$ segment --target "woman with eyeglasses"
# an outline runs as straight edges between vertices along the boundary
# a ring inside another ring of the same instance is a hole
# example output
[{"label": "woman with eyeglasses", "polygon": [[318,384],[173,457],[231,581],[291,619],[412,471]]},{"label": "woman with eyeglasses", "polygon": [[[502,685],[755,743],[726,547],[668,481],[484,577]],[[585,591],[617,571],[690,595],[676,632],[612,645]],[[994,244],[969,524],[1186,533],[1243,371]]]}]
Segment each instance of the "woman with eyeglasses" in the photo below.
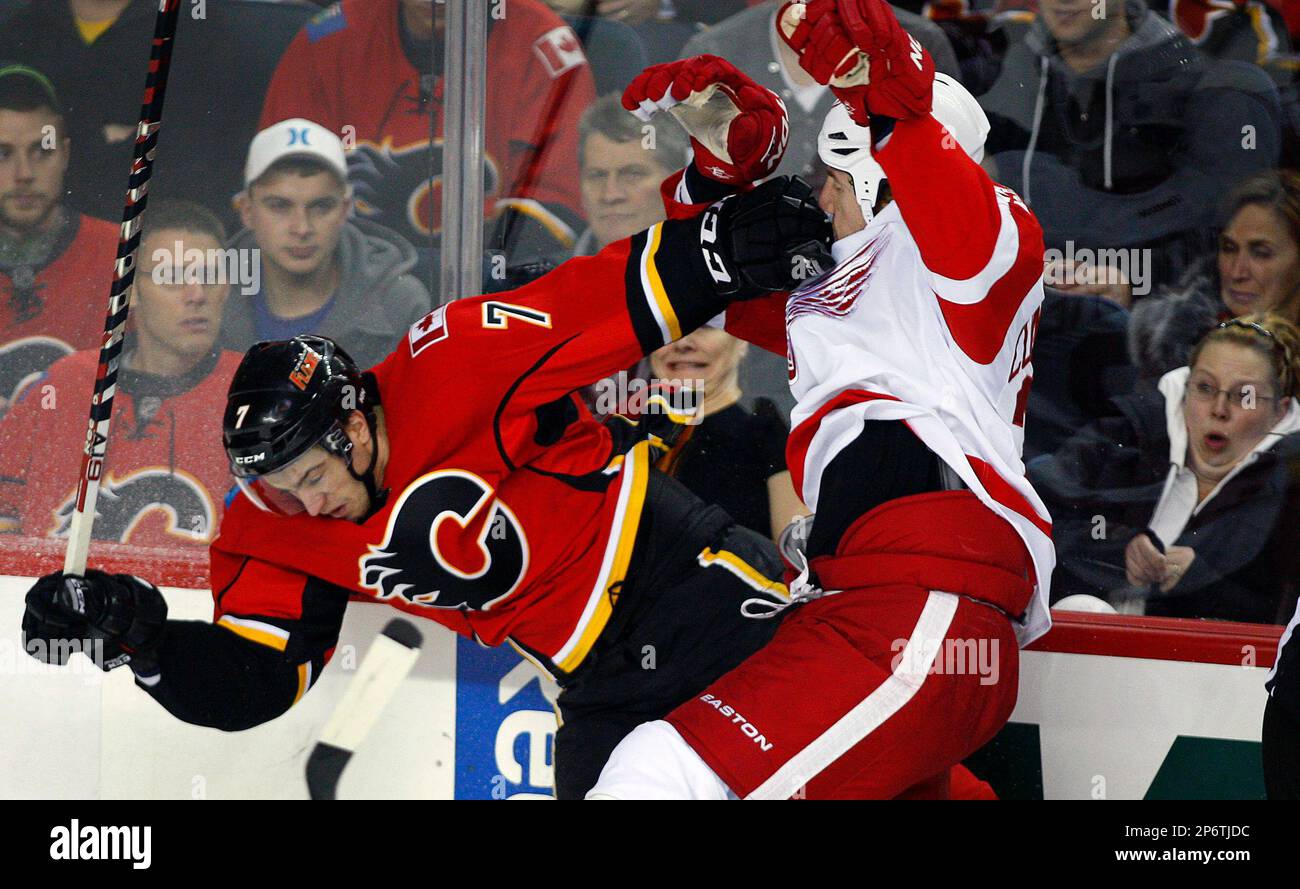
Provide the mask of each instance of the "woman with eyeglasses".
[{"label": "woman with eyeglasses", "polygon": [[1053,455],[1032,462],[1027,473],[1053,515],[1058,564],[1053,580],[1054,601],[1072,594],[1089,594],[1131,613],[1265,623],[1284,623],[1294,609],[1300,584],[1300,430],[1297,376],[1300,369],[1300,331],[1286,319],[1272,314],[1252,314],[1221,323],[1193,345],[1189,365],[1167,372],[1155,387],[1144,387],[1113,402],[1117,412],[1080,432]]}]

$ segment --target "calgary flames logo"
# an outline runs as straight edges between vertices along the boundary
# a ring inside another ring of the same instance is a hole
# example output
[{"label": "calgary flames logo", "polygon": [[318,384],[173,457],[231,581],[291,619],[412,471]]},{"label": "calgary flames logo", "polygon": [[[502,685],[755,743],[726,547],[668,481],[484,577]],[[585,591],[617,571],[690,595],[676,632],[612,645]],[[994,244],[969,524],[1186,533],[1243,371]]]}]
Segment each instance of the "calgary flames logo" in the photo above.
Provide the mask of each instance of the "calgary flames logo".
[{"label": "calgary flames logo", "polygon": [[35,336],[15,340],[0,347],[0,399],[12,400],[25,384],[42,374],[58,359],[72,352],[72,348],[67,343],[52,337]]},{"label": "calgary flames logo", "polygon": [[[162,513],[166,518],[165,533],[189,544],[201,545],[210,542],[216,521],[215,509],[208,494],[199,482],[185,474],[160,468],[137,471],[118,478],[108,475],[102,484],[96,501],[94,531],[95,538],[125,543],[129,542],[138,525],[151,513]],[[69,531],[75,499],[75,491],[56,511],[57,527],[52,534],[65,537]]]},{"label": "calgary flames logo", "polygon": [[[379,145],[364,142],[348,153],[349,175],[354,185],[358,214],[393,229],[418,245],[441,232],[442,199],[443,143],[440,139],[432,144],[425,140],[395,149],[388,139]],[[493,159],[484,157],[484,194],[490,196],[497,194],[501,178]]]},{"label": "calgary flames logo", "polygon": [[516,517],[488,484],[474,474],[458,470],[440,470],[421,477],[405,490],[390,514],[384,542],[359,560],[361,585],[383,599],[399,596],[412,603],[438,608],[486,610],[515,591],[527,571],[529,553],[526,540]]}]

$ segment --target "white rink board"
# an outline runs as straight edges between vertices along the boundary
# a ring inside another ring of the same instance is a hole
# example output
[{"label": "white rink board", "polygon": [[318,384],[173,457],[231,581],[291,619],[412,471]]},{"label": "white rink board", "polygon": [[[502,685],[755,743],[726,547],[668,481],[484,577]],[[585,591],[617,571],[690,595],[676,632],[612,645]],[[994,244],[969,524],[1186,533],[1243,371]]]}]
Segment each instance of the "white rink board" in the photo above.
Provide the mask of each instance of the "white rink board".
[{"label": "white rink board", "polygon": [[1044,799],[1091,799],[1104,787],[1104,799],[1142,799],[1178,736],[1259,742],[1266,695],[1263,685],[1268,669],[1166,660],[1031,651],[1022,653],[1019,697],[1010,721],[1038,724],[1043,764]]},{"label": "white rink board", "polygon": [[[78,654],[66,668],[45,668],[21,652],[20,628],[24,594],[31,580],[0,576],[0,713],[0,799],[28,798],[305,799],[307,794],[303,770],[308,753],[352,674],[341,667],[355,651],[354,667],[394,610],[357,603],[348,608],[336,654],[313,689],[282,718],[235,734],[185,724],[175,719],[135,685],[127,667],[104,674]],[[339,798],[451,798],[453,792],[455,636],[432,622],[416,621],[425,638],[421,656],[411,675],[344,772]],[[212,606],[209,592],[164,588],[172,619],[211,620]]]},{"label": "white rink board", "polygon": [[[0,799],[32,798],[305,799],[303,767],[310,748],[348,681],[371,639],[396,612],[385,607],[353,602],[348,609],[337,653],[312,691],[283,717],[246,732],[228,733],[186,725],[170,716],[134,684],[127,668],[105,675],[78,656],[78,667],[46,668],[22,654],[19,637],[22,597],[30,580],[0,576],[0,764]],[[1019,700],[1011,721],[1038,725],[1045,799],[1097,798],[1100,775],[1106,799],[1142,799],[1178,735],[1259,742],[1266,669],[1163,660],[1031,651],[1023,654]],[[426,643],[413,673],[348,766],[339,789],[340,798],[452,798],[455,789],[456,643],[453,634],[431,622],[416,620]],[[500,723],[481,726],[494,736],[496,769],[506,775],[519,768],[512,752],[522,717],[539,740],[554,731],[554,715],[545,710],[525,710]],[[173,618],[210,620],[212,605],[207,591],[164,589]],[[536,673],[522,662],[486,693],[503,703]],[[549,770],[531,766],[549,780]]]}]

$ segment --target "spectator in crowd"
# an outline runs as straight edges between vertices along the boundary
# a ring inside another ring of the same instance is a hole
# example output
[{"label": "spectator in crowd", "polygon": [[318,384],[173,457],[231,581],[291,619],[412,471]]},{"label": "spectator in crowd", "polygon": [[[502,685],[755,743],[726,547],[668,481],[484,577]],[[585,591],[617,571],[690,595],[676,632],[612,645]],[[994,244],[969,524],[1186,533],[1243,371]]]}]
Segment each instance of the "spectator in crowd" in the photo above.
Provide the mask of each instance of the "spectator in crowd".
[{"label": "spectator in crowd", "polygon": [[644,124],[622,107],[620,94],[611,94],[598,99],[583,115],[579,123],[578,152],[583,213],[589,224],[575,244],[574,255],[593,255],[609,244],[649,228],[665,218],[665,208],[660,189],[661,183],[687,163],[690,147],[686,133],[669,114]]},{"label": "spectator in crowd", "polygon": [[[117,383],[112,439],[97,502],[94,535],[97,539],[148,546],[203,546],[214,536],[230,480],[221,441],[220,420],[226,392],[241,356],[216,348],[220,318],[229,290],[228,267],[221,259],[222,225],[207,209],[185,202],[155,201],[149,205],[147,230],[139,249],[130,324]],[[4,530],[29,536],[66,536],[70,525],[81,455],[73,443],[84,438],[88,403],[98,368],[99,350],[92,347],[57,360],[44,377],[27,388],[0,425],[0,512]]]},{"label": "spectator in crowd", "polygon": [[760,397],[750,411],[740,405],[739,367],[749,345],[716,328],[704,327],[654,352],[649,359],[655,379],[679,381],[704,394],[697,411],[701,421],[674,461],[672,474],[704,501],[720,506],[738,522],[776,541],[791,519],[806,512],[795,490],[784,457],[788,431],[774,403]]},{"label": "spectator in crowd", "polygon": [[[159,0],[35,0],[0,27],[0,58],[24,62],[49,76],[66,105],[69,134],[75,149],[67,177],[68,203],[79,212],[116,222],[120,219]],[[243,0],[214,0],[201,5],[185,0],[169,80],[164,136],[150,192],[200,202],[233,223],[230,196],[240,188],[243,146],[258,131],[257,120],[272,70],[291,38],[312,13],[312,6],[254,3]]]},{"label": "spectator in crowd", "polygon": [[629,26],[635,31],[646,48],[650,63],[661,63],[674,60],[685,43],[704,26],[715,24],[753,5],[758,0],[544,0],[556,11],[572,17],[596,18]]},{"label": "spectator in crowd", "polygon": [[635,25],[661,20],[712,25],[753,5],[756,0],[545,0],[555,11],[569,15],[597,16]]},{"label": "spectator in crowd", "polygon": [[340,139],[325,127],[307,120],[293,119],[279,122],[258,134],[249,147],[244,189],[236,201],[245,228],[230,243],[238,251],[256,251],[259,288],[233,297],[227,305],[222,326],[222,344],[241,352],[259,340],[281,340],[308,333],[324,335],[342,342],[363,368],[382,361],[413,323],[429,312],[432,304],[426,288],[409,273],[416,261],[414,248],[401,236],[367,219],[348,219],[352,204],[344,147]]},{"label": "spectator in crowd", "polygon": [[1279,10],[1282,14],[1292,40],[1293,45],[1300,44],[1300,6],[1288,0],[1269,0],[1270,5]]},{"label": "spectator in crowd", "polygon": [[[272,80],[262,113],[263,128],[292,117],[314,120],[346,139],[359,214],[393,229],[434,257],[441,225],[439,180],[442,170],[444,7],[425,0],[345,0],[317,14],[289,46]],[[539,0],[510,0],[506,17],[488,17],[485,175],[486,248],[505,252],[511,266],[570,254],[579,224],[576,152],[578,116],[594,100],[594,87],[583,51],[573,31]]]},{"label": "spectator in crowd", "polygon": [[54,360],[79,348],[86,348],[99,343],[116,256],[117,227],[78,213],[63,203],[65,175],[74,144],[68,135],[58,94],[45,75],[27,66],[0,62],[0,416],[25,382],[45,371]]},{"label": "spectator in crowd", "polygon": [[1254,314],[1225,322],[1200,339],[1187,366],[1168,372],[1155,388],[1142,388],[1115,401],[1116,413],[1085,430],[1050,457],[1029,463],[1029,477],[1051,511],[1059,560],[1053,583],[1054,599],[1077,593],[1106,598],[1122,610],[1157,615],[1268,623],[1284,621],[1294,609],[1300,582],[1300,563],[1295,556],[1300,540],[1300,434],[1300,406],[1296,401],[1300,356],[1300,330],[1278,315]]},{"label": "spectator in crowd", "polygon": [[[691,38],[680,57],[710,54],[722,56],[762,85],[780,95],[786,104],[790,122],[789,144],[778,174],[798,175],[817,185],[816,179],[824,175],[824,169],[817,161],[817,138],[827,113],[835,101],[828,88],[819,84],[801,68],[795,55],[784,42],[776,37],[775,16],[785,0],[766,0]],[[937,71],[956,77],[960,74],[958,63],[947,38],[933,22],[901,9],[895,9],[899,23],[927,49],[934,61]]]},{"label": "spectator in crowd", "polygon": [[1232,59],[1258,65],[1275,81],[1282,104],[1284,123],[1283,165],[1300,163],[1300,101],[1297,97],[1297,59],[1292,55],[1293,43],[1284,19],[1281,6],[1273,7],[1260,0],[1149,0],[1150,5],[1166,16],[1204,52],[1215,59]]},{"label": "spectator in crowd", "polygon": [[1173,25],[1151,11],[1143,0],[1107,0],[1100,6],[1087,0],[1040,0],[1040,14],[1012,40],[998,79],[981,100],[993,126],[987,144],[1001,182],[1019,192],[1043,224],[1048,249],[1144,249],[1151,285],[1167,283],[1209,244],[1215,197],[1251,173],[1274,166],[1279,155],[1281,110],[1275,85],[1256,65],[1211,59],[1200,52]]},{"label": "spectator in crowd", "polygon": [[1226,199],[1222,216],[1226,220],[1220,235],[1216,253],[1192,264],[1176,287],[1167,288],[1135,305],[1130,324],[1130,350],[1142,378],[1154,381],[1173,368],[1187,365],[1193,345],[1219,322],[1248,312],[1272,312],[1295,324],[1300,324],[1300,174],[1284,170],[1258,173],[1242,182]]},{"label": "spectator in crowd", "polygon": [[[620,95],[614,94],[600,98],[584,113],[579,124],[579,160],[583,211],[590,224],[577,241],[574,255],[591,255],[613,242],[649,228],[666,217],[660,189],[661,182],[682,167],[691,149],[685,132],[670,115],[659,115],[651,123],[643,123],[623,108]],[[785,416],[793,405],[788,386],[785,359],[758,349],[749,353],[740,366],[740,390],[756,398],[771,400]]]},{"label": "spectator in crowd", "polygon": [[18,60],[47,74],[66,103],[66,128],[77,153],[66,174],[70,201],[77,210],[102,219],[119,219],[142,91],[146,48],[156,16],[157,3],[150,0],[45,0],[15,14],[0,32],[0,58]]}]

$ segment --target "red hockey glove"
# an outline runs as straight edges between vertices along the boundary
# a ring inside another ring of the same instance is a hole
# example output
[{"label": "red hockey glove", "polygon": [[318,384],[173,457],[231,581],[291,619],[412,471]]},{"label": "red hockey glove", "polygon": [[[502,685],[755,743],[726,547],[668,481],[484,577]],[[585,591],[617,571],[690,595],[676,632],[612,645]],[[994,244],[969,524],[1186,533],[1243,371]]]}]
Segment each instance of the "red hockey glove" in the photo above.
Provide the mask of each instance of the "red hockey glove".
[{"label": "red hockey glove", "polygon": [[901,27],[886,0],[813,0],[787,3],[778,16],[778,33],[799,55],[801,66],[820,82],[830,85],[837,98],[844,103],[858,123],[865,126],[871,113],[905,120],[930,113],[935,67],[927,51]]},{"label": "red hockey glove", "polygon": [[731,185],[750,185],[773,174],[782,160],[788,140],[789,128],[786,107],[776,94],[760,85],[718,56],[703,55],[692,58],[649,67],[634,79],[623,94],[623,106],[647,122],[660,110],[668,110],[678,119],[691,138],[697,168],[705,177]]}]

